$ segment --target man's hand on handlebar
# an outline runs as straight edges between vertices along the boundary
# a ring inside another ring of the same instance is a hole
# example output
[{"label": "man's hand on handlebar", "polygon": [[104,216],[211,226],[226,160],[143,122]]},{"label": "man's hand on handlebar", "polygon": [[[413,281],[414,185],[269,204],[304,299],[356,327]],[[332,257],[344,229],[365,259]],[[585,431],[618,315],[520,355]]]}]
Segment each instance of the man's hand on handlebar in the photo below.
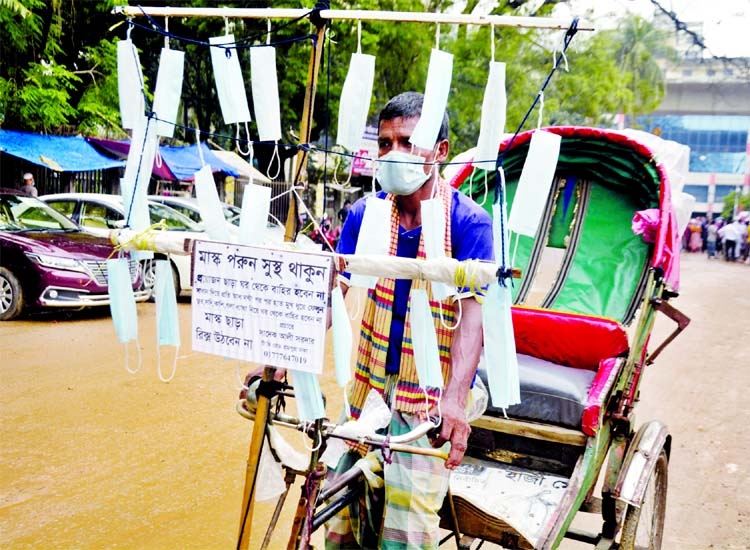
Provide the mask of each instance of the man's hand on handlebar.
[{"label": "man's hand on handlebar", "polygon": [[450,442],[450,451],[445,463],[447,469],[455,469],[461,462],[467,447],[467,443],[471,430],[466,418],[464,407],[460,407],[455,401],[448,399],[444,399],[441,404],[440,412],[434,408],[431,412],[431,416],[441,414],[442,421],[439,429],[439,433],[431,442],[433,447],[440,447],[447,442]]}]

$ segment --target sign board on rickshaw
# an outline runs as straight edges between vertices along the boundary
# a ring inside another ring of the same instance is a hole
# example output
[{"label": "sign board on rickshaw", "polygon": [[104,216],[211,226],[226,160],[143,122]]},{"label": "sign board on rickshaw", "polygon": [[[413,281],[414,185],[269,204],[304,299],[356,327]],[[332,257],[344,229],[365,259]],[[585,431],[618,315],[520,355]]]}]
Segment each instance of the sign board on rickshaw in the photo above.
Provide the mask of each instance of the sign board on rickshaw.
[{"label": "sign board on rickshaw", "polygon": [[324,360],[327,308],[332,268],[332,256],[213,242],[199,241],[195,243],[193,261],[192,334],[192,350],[283,368],[321,374]]}]

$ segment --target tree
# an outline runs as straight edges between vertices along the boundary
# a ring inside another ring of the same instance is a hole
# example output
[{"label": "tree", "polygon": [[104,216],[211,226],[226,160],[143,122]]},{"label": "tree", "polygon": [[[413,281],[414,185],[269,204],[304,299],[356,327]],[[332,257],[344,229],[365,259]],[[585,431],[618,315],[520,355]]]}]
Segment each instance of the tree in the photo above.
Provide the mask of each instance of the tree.
[{"label": "tree", "polygon": [[[112,105],[117,105],[117,94],[105,96],[100,91],[96,101],[101,102],[101,107],[93,108],[91,90],[107,79],[116,78],[115,64],[107,63],[113,51],[100,43],[109,26],[117,20],[110,14],[116,0],[81,2],[73,0],[0,0],[7,9],[0,10],[0,25],[5,31],[0,47],[0,122],[4,127],[56,133],[68,133],[80,127],[91,129],[103,125],[94,121],[106,113],[111,117]],[[82,107],[78,104],[88,91],[89,95]],[[107,67],[108,73],[101,72],[101,67]]]},{"label": "tree", "polygon": [[601,32],[602,38],[620,46],[614,50],[616,64],[620,71],[619,112],[631,115],[632,120],[636,115],[650,113],[660,104],[665,92],[665,85],[663,72],[657,60],[674,57],[675,51],[669,44],[667,31],[657,28],[650,22],[636,15],[632,15],[623,19],[615,30]]},{"label": "tree", "polygon": [[723,201],[723,208],[720,216],[725,220],[732,221],[735,215],[735,206],[737,213],[745,211],[750,211],[750,195],[744,193],[738,188],[724,196]]},{"label": "tree", "polygon": [[[124,18],[110,14],[113,6],[126,0],[99,0],[83,2],[72,0],[0,0],[0,23],[8,36],[0,45],[0,124],[8,128],[121,136],[117,88],[116,42],[126,36]],[[648,113],[657,103],[664,90],[654,55],[665,51],[661,35],[642,19],[629,17],[613,30],[588,35],[582,31],[574,38],[567,56],[570,72],[559,69],[544,95],[544,124],[604,124],[607,116],[619,112]],[[169,23],[171,47],[185,50],[186,62],[178,130],[174,141],[193,142],[196,126],[225,148],[233,147],[235,128],[224,123],[218,104],[207,40],[225,32],[225,20],[217,18],[172,18]],[[415,23],[362,22],[361,51],[376,55],[376,84],[371,104],[371,121],[388,98],[406,89],[423,90],[430,52],[435,45],[435,26]],[[490,27],[445,26],[441,27],[440,48],[454,54],[453,89],[449,99],[454,153],[475,145],[489,59]],[[505,131],[517,129],[552,66],[551,40],[560,41],[562,31],[495,28],[495,59],[507,62],[508,115]],[[312,43],[308,21],[273,21],[271,40],[276,45],[283,142],[294,144],[293,134],[299,130]],[[357,23],[349,21],[333,21],[325,45],[313,113],[312,142],[336,128],[339,97],[352,53],[357,50]],[[155,81],[160,51],[164,44],[164,18],[135,17],[130,34],[139,51],[149,89]],[[340,0],[336,8],[400,11],[444,11],[455,2],[444,0]],[[236,19],[227,23],[240,44],[239,54],[249,92],[250,79],[247,47],[266,42],[266,20]],[[524,1],[500,2],[493,13],[547,16],[560,0]],[[299,7],[299,1],[250,1],[251,7]],[[248,0],[223,0],[222,6],[248,7]],[[184,0],[183,6],[205,6],[205,0]],[[142,0],[137,5],[164,5],[163,0]],[[530,115],[524,129],[535,126],[538,112]],[[464,10],[472,10],[479,0],[468,1]],[[258,134],[251,122],[250,137]]]}]

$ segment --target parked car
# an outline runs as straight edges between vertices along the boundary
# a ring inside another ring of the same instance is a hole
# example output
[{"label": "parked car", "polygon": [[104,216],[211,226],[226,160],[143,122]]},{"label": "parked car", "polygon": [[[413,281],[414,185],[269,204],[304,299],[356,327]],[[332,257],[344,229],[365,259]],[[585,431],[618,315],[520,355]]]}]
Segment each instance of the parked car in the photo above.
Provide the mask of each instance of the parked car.
[{"label": "parked car", "polygon": [[[85,230],[105,237],[111,230],[121,228],[126,218],[124,204],[121,196],[95,193],[64,193],[40,196],[40,199],[78,224]],[[207,236],[200,226],[179,212],[165,205],[149,201],[148,206],[151,223],[157,223],[164,219],[167,226],[167,234],[181,243],[185,238],[206,240]],[[191,261],[189,255],[167,255],[171,265],[177,295],[189,294],[191,290]],[[152,261],[145,261],[144,266],[144,289],[153,290],[155,274]]]},{"label": "parked car", "polygon": [[[148,199],[171,207],[189,217],[198,224],[202,223],[202,218],[197,199],[193,197],[158,195],[150,195]],[[225,220],[236,227],[239,227],[239,219],[241,212],[240,208],[227,203],[221,203]]]},{"label": "parked car", "polygon": [[[106,260],[114,255],[114,247],[108,240],[83,231],[72,221],[36,198],[24,195],[16,191],[0,189],[0,322],[18,317],[26,308],[78,308],[109,305],[109,296]],[[130,260],[130,273],[137,301],[148,299],[148,293],[136,291],[142,284],[137,262]]]},{"label": "parked car", "polygon": [[[191,218],[195,223],[202,224],[202,218],[197,199],[193,197],[151,195],[148,199],[168,206]],[[228,203],[221,203],[230,239],[234,242],[238,241],[241,209]],[[268,223],[264,242],[271,245],[284,242],[285,228],[277,221]],[[299,233],[295,242],[300,249],[320,250],[320,246],[316,245],[308,236]]]}]

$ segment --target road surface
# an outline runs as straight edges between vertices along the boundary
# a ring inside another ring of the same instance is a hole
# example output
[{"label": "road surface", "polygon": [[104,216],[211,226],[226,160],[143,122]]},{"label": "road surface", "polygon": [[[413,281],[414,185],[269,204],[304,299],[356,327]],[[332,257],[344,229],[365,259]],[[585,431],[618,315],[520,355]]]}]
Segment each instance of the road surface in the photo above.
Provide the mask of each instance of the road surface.
[{"label": "road surface", "polygon": [[[138,356],[133,345],[128,353],[118,342],[107,311],[33,316],[19,321],[0,323],[0,413],[0,548],[226,549],[235,548],[251,424],[234,411],[239,376],[250,368],[231,360],[190,352],[190,302],[180,303],[182,342],[175,378],[169,383],[158,381],[153,304],[138,304],[142,367],[133,375],[125,370],[137,368]],[[683,255],[682,296],[673,303],[693,319],[685,334],[678,338],[645,374],[638,420],[657,418],[667,423],[673,435],[665,550],[750,549],[750,409],[747,389],[750,382],[750,266],[706,260],[702,255]],[[271,512],[270,504],[257,505],[251,548],[257,548]],[[323,380],[331,416],[336,418],[341,395],[330,375]],[[174,348],[163,348],[161,362],[165,374],[171,369]],[[659,319],[654,337],[665,336],[672,328],[669,320]],[[302,445],[301,435],[291,434],[293,444]],[[280,536],[271,547],[286,547]],[[292,510],[287,510],[281,522],[288,522]],[[297,488],[289,502],[296,503]]]}]

